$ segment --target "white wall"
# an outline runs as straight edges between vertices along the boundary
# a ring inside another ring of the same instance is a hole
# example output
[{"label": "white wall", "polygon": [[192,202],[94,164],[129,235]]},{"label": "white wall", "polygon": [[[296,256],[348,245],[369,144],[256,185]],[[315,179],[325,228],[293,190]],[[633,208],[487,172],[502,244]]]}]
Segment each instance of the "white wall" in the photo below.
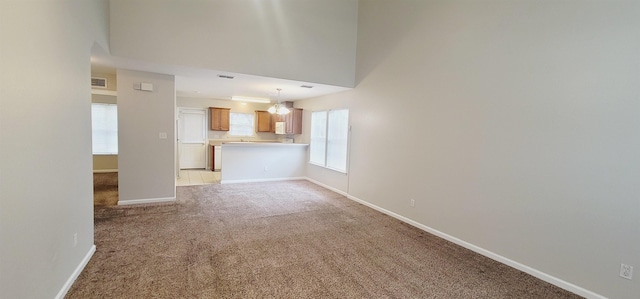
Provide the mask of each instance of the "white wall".
[{"label": "white wall", "polygon": [[[0,244],[0,298],[49,298],[62,297],[87,258],[93,253],[93,221],[92,164],[90,106],[90,53],[95,40],[103,49],[108,49],[108,3],[104,1],[0,1],[0,141]],[[77,245],[74,247],[73,236],[77,232]]]},{"label": "white wall", "polygon": [[111,14],[111,54],[147,61],[287,79],[350,87],[354,86],[357,6],[357,0],[325,0],[321,1],[295,0],[252,1],[246,0],[191,1],[112,0],[110,4]]},{"label": "white wall", "polygon": [[305,171],[305,161],[308,146],[303,144],[263,143],[242,143],[238,144],[228,143],[222,145],[222,164],[221,183],[229,183],[263,181],[281,180],[303,178]]},{"label": "white wall", "polygon": [[[636,28],[640,27],[640,1],[365,1],[359,2],[357,85],[353,91],[303,102],[299,106],[306,109],[322,101],[334,101],[336,107],[349,106],[352,126],[349,194],[569,283],[592,292],[612,298],[636,298],[640,292],[640,279],[626,280],[618,277],[621,261],[640,269],[640,183],[640,131],[640,81],[640,41]],[[416,200],[415,209],[409,206],[410,197]]]},{"label": "white wall", "polygon": [[[119,147],[118,162],[119,205],[155,201],[171,200],[175,199],[175,119],[176,111],[175,84],[174,76],[129,70],[117,69],[118,97],[118,124],[119,132],[118,141]],[[153,92],[142,91],[133,89],[134,83],[153,83]],[[160,139],[160,133],[166,133],[167,139]]]}]

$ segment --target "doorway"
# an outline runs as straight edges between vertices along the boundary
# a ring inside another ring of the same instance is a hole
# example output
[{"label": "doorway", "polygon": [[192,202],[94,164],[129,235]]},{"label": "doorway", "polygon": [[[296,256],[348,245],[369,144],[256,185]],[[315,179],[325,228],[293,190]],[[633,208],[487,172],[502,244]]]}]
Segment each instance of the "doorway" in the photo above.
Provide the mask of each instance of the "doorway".
[{"label": "doorway", "polygon": [[178,169],[206,169],[207,152],[206,109],[194,108],[178,108]]},{"label": "doorway", "polygon": [[[93,203],[95,207],[109,207],[117,205],[119,197],[118,154],[118,131],[117,87],[116,69],[105,66],[92,65],[91,65],[91,133],[93,169]],[[99,45],[94,44],[91,50],[91,57],[106,55]]]}]

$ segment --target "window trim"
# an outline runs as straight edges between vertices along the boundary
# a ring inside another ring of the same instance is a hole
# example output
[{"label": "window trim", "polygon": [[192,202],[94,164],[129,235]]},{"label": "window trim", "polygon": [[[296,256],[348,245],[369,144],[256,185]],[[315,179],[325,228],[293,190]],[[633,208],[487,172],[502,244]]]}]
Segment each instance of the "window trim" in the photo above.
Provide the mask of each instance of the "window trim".
[{"label": "window trim", "polygon": [[[350,118],[349,116],[350,112],[348,108],[339,108],[337,109],[331,109],[312,111],[311,113],[310,128],[311,126],[309,141],[310,139],[309,153],[310,151],[308,163],[313,165],[334,171],[344,174],[349,174],[350,147],[350,137],[351,131]],[[327,165],[328,150],[329,138],[329,127],[330,113],[333,111],[340,111],[345,109],[347,112],[347,133],[345,147],[345,153],[346,157],[345,162],[345,169],[341,169],[333,167]],[[313,112],[325,112],[326,117],[325,124],[324,151],[324,163],[319,163],[311,160],[311,150],[312,146],[311,141],[312,137],[311,135],[311,131],[313,127]]]}]

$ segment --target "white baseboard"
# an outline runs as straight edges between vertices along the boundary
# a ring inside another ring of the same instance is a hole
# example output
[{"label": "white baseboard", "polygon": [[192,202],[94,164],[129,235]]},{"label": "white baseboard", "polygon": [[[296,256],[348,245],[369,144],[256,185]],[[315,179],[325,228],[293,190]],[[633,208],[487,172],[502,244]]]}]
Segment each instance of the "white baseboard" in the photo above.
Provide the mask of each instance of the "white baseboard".
[{"label": "white baseboard", "polygon": [[96,169],[98,170],[93,170],[93,173],[117,173],[118,171],[118,169]]},{"label": "white baseboard", "polygon": [[500,255],[455,237],[437,230],[408,218],[385,209],[353,196],[343,191],[334,188],[307,177],[306,180],[342,195],[352,200],[374,209],[420,229],[437,236],[487,257],[521,271],[529,274],[537,278],[566,290],[589,299],[606,299],[606,297],[573,284],[543,272]]},{"label": "white baseboard", "polygon": [[317,181],[307,177],[306,180],[320,186],[324,188],[332,191],[342,195],[346,197],[351,199],[349,194],[343,191]]},{"label": "white baseboard", "polygon": [[92,245],[88,252],[65,283],[58,293],[55,297],[55,299],[63,299],[66,295],[79,275],[80,275],[83,270],[95,252],[96,250],[96,246]]},{"label": "white baseboard", "polygon": [[266,182],[280,181],[299,180],[304,180],[308,178],[304,177],[287,177],[285,178],[276,178],[260,179],[256,179],[236,180],[221,180],[220,184],[226,184],[245,183]]},{"label": "white baseboard", "polygon": [[123,200],[119,200],[118,203],[119,206],[144,204],[157,203],[174,202],[176,201],[176,197],[168,197],[164,198],[155,198],[143,199]]}]

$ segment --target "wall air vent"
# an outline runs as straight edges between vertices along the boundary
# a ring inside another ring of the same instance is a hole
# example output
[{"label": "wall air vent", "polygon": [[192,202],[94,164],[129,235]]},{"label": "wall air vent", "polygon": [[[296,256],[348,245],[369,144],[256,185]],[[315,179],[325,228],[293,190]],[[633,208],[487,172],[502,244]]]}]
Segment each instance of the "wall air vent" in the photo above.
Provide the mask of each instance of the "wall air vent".
[{"label": "wall air vent", "polygon": [[106,78],[98,77],[91,77],[91,87],[94,88],[99,88],[106,89],[107,87],[107,80]]},{"label": "wall air vent", "polygon": [[299,87],[306,88],[313,88],[313,86],[309,85],[302,85]]},{"label": "wall air vent", "polygon": [[234,79],[234,76],[224,75],[218,75],[218,77],[228,79]]}]

